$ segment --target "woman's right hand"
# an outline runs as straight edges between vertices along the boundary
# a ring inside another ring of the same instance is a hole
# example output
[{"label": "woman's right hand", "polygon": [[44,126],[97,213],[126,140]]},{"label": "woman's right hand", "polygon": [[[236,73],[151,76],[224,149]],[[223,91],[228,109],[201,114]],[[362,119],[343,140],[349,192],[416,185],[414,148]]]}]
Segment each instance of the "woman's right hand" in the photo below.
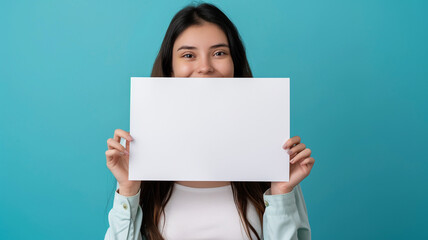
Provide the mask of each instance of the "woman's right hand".
[{"label": "woman's right hand", "polygon": [[[107,166],[112,173],[116,179],[119,185],[119,194],[126,196],[132,196],[138,193],[141,185],[141,181],[132,181],[128,180],[129,170],[129,142],[133,140],[129,132],[120,129],[116,129],[114,133],[114,137],[107,140],[108,150],[105,152],[106,156]],[[126,139],[126,148],[120,144],[120,139],[122,138]]]}]

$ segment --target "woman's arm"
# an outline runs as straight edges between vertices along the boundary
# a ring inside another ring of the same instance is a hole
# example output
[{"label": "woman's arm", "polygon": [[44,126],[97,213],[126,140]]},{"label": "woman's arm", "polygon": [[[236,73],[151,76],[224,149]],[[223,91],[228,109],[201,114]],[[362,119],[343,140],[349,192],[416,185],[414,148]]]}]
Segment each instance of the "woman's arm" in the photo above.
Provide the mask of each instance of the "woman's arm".
[{"label": "woman's arm", "polygon": [[[140,235],[140,231],[142,220],[142,210],[139,204],[140,191],[141,181],[130,181],[128,178],[130,141],[134,141],[129,132],[120,129],[116,129],[114,133],[114,137],[107,140],[108,150],[105,152],[106,156],[106,164],[116,179],[121,193],[116,191],[113,206],[109,214],[109,228],[106,233],[105,239],[143,239]],[[121,139],[126,141],[121,142]]]},{"label": "woman's arm", "polygon": [[290,193],[275,195],[271,195],[270,189],[265,192],[264,197],[266,209],[263,217],[263,240],[285,240],[296,239],[311,240],[311,233],[307,211],[301,188],[299,183]]},{"label": "woman's arm", "polygon": [[265,192],[264,197],[266,207],[263,219],[263,235],[265,240],[277,240],[302,239],[306,240],[311,238],[311,234],[306,207],[300,185],[300,182],[308,176],[311,171],[315,161],[311,154],[311,150],[307,148],[305,144],[301,143],[299,135],[287,140],[283,146],[290,156],[290,173],[288,182],[272,182],[269,190]]},{"label": "woman's arm", "polygon": [[113,204],[113,208],[110,210],[108,218],[109,223],[109,227],[107,231],[105,236],[105,240],[141,240],[143,239],[141,235],[140,230],[142,222],[143,214],[141,207],[139,206],[140,190],[136,195],[128,197],[120,195],[116,190]]}]

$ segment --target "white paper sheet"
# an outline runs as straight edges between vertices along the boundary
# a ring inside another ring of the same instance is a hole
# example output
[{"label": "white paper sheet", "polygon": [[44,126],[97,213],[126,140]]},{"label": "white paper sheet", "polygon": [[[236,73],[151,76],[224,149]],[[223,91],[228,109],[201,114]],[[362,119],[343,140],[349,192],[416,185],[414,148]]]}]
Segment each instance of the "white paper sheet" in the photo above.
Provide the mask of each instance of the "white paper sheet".
[{"label": "white paper sheet", "polygon": [[289,89],[289,78],[131,78],[130,134],[135,139],[130,143],[129,180],[207,181],[289,181],[289,157],[282,146],[289,137],[290,116]]}]

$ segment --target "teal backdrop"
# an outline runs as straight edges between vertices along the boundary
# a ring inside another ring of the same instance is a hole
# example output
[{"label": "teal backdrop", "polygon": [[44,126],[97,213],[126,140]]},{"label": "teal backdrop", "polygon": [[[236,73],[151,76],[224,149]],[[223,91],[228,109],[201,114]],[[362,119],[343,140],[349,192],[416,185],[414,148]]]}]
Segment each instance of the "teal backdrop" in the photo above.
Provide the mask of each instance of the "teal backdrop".
[{"label": "teal backdrop", "polygon": [[[301,183],[308,210],[313,239],[427,239],[428,193],[427,181],[428,87],[428,1],[411,1],[383,0],[229,1],[212,1],[227,14],[239,30],[247,50],[249,61],[255,77],[291,77],[291,136],[299,135],[312,152],[316,162],[311,174]],[[166,30],[173,15],[191,1],[92,1],[88,0],[66,1],[17,1],[0,2],[0,184],[0,239],[102,239],[108,226],[107,214],[111,207],[116,182],[105,164],[106,141],[116,128],[129,129],[130,76],[148,76]]]}]

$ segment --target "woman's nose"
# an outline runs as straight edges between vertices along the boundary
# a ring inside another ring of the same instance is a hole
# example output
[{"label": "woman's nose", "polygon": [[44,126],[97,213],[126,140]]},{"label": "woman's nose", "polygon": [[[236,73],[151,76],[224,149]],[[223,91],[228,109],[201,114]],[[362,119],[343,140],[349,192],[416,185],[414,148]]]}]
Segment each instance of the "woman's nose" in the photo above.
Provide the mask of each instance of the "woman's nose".
[{"label": "woman's nose", "polygon": [[214,69],[209,59],[202,59],[199,66],[198,67],[197,73],[198,72],[200,74],[206,74],[214,72]]}]

